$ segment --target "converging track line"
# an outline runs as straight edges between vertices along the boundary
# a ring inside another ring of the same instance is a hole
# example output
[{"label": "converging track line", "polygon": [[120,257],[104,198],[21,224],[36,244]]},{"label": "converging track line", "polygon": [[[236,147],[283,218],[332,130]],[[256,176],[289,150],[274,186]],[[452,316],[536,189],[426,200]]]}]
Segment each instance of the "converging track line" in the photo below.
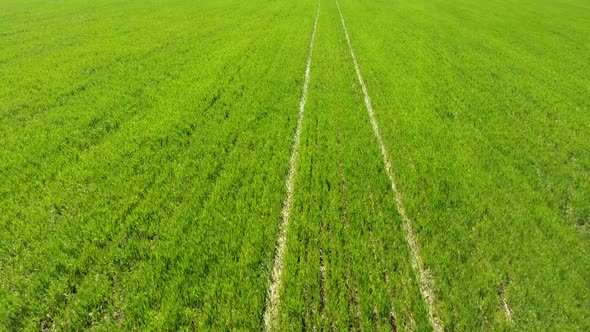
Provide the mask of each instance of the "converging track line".
[{"label": "converging track line", "polygon": [[287,193],[283,205],[281,222],[279,226],[279,230],[271,280],[268,290],[265,312],[264,313],[264,327],[265,331],[273,331],[278,317],[278,308],[280,301],[279,294],[281,283],[281,278],[283,267],[283,258],[286,247],[286,239],[293,198],[295,173],[296,173],[296,163],[298,159],[301,133],[305,107],[307,99],[308,88],[310,80],[310,71],[313,49],[320,9],[320,0],[318,1],[315,20],[310,42],[301,99],[299,105],[299,111],[296,129],[293,142],[289,170],[285,185]]},{"label": "converging track line", "polygon": [[355,54],[353,50],[348,32],[338,0],[336,2],[346,39],[354,65],[356,73],[364,95],[364,99],[374,133],[379,144],[385,167],[395,199],[398,213],[402,219],[406,241],[410,251],[413,268],[419,279],[419,285],[422,296],[427,304],[430,322],[436,332],[443,332],[443,326],[439,319],[435,316],[434,305],[434,296],[432,288],[433,283],[425,268],[419,252],[419,247],[415,233],[412,227],[412,224],[406,213],[402,200],[402,195],[398,190],[395,181],[390,159],[381,136],[368,91],[358,65]]}]

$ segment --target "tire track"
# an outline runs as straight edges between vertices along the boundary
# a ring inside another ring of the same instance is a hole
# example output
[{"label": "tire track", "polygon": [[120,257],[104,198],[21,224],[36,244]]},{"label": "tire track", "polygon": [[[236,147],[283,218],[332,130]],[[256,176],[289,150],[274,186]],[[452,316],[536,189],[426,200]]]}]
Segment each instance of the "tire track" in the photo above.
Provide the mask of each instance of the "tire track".
[{"label": "tire track", "polygon": [[420,255],[418,242],[410,220],[407,215],[402,200],[402,195],[398,190],[395,181],[390,159],[381,136],[368,91],[358,65],[355,54],[353,50],[348,32],[338,0],[336,0],[337,7],[339,12],[345,36],[351,55],[356,73],[364,95],[364,99],[374,133],[379,144],[385,167],[395,199],[398,213],[402,219],[406,241],[410,251],[413,268],[419,279],[419,286],[422,296],[428,307],[429,318],[434,331],[439,332],[443,332],[443,327],[441,322],[435,314],[434,305],[433,281],[424,266],[424,264]]},{"label": "tire track", "polygon": [[513,319],[512,310],[507,301],[506,293],[507,283],[508,282],[503,282],[500,287],[498,294],[500,297],[500,303],[504,311],[505,316],[508,322],[512,324],[514,323]]},{"label": "tire track", "polygon": [[283,205],[281,223],[280,222],[272,275],[267,294],[267,302],[264,314],[264,331],[271,331],[275,330],[278,313],[278,308],[280,301],[279,295],[283,265],[284,254],[286,246],[286,238],[293,198],[295,173],[296,173],[296,164],[299,153],[300,139],[305,106],[307,99],[308,88],[310,79],[310,69],[314,43],[319,15],[320,5],[320,0],[318,1],[315,20],[310,42],[301,99],[299,105],[299,111],[295,135],[294,136],[289,169],[285,185],[287,194]]}]

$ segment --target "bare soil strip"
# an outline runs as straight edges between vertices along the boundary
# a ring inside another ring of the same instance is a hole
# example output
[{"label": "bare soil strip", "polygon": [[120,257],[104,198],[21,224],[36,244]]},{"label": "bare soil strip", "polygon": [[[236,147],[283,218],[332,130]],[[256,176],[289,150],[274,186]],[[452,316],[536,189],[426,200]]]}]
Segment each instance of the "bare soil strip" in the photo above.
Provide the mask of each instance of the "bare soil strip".
[{"label": "bare soil strip", "polygon": [[411,253],[412,266],[418,276],[421,293],[428,307],[429,318],[435,332],[443,331],[443,327],[441,322],[435,314],[434,307],[434,295],[432,289],[432,281],[424,265],[419,252],[419,246],[410,220],[406,214],[402,199],[402,195],[398,190],[394,179],[394,175],[389,157],[382,138],[379,129],[370,98],[358,65],[355,54],[353,50],[348,32],[338,0],[336,0],[347,43],[349,48],[354,65],[364,96],[366,106],[375,135],[380,147],[385,167],[395,198],[398,212],[403,221],[403,227],[407,244]]},{"label": "bare soil strip", "polygon": [[502,298],[501,303],[504,309],[506,318],[509,322],[513,322],[512,315],[512,311],[507,302],[505,298]]},{"label": "bare soil strip", "polygon": [[355,281],[347,280],[347,284],[350,284],[347,289],[347,293],[351,293],[348,300],[349,312],[350,315],[350,308],[354,311],[352,314],[351,321],[349,322],[348,331],[363,331],[363,327],[361,321],[360,301],[358,288],[354,282]]},{"label": "bare soil strip", "polygon": [[511,323],[514,323],[512,316],[512,311],[507,301],[506,294],[506,283],[502,283],[501,287],[500,285],[499,295],[501,299],[501,304],[504,310],[505,315],[507,320]]},{"label": "bare soil strip", "polygon": [[286,238],[291,208],[293,199],[295,172],[296,174],[296,163],[298,158],[303,119],[305,106],[307,99],[308,88],[310,79],[310,69],[314,43],[319,15],[320,1],[318,3],[314,25],[309,47],[307,62],[302,93],[299,106],[299,111],[296,130],[294,137],[290,161],[290,165],[288,174],[285,185],[287,194],[283,205],[281,222],[279,226],[279,231],[278,235],[272,275],[267,295],[267,301],[264,317],[264,327],[265,331],[270,331],[274,330],[278,315],[279,295],[281,278],[283,267],[283,258],[286,247]]}]

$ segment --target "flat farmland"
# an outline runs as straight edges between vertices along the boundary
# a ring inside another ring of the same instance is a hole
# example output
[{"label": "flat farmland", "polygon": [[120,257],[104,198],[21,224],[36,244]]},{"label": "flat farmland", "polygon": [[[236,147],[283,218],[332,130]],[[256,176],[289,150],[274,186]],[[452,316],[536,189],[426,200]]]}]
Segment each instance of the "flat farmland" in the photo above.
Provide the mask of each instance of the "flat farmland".
[{"label": "flat farmland", "polygon": [[305,0],[38,1],[0,0],[0,330],[93,330],[438,331],[513,330],[590,331],[590,4],[584,1],[449,1]]}]

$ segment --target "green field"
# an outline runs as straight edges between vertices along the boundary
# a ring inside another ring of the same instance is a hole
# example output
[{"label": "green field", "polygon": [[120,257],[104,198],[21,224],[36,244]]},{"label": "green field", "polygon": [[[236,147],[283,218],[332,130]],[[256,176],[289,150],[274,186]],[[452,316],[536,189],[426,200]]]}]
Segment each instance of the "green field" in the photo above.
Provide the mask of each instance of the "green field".
[{"label": "green field", "polygon": [[486,331],[590,331],[590,2],[583,0],[431,0],[254,0],[86,1],[0,0],[0,331],[77,330],[175,330]]}]

